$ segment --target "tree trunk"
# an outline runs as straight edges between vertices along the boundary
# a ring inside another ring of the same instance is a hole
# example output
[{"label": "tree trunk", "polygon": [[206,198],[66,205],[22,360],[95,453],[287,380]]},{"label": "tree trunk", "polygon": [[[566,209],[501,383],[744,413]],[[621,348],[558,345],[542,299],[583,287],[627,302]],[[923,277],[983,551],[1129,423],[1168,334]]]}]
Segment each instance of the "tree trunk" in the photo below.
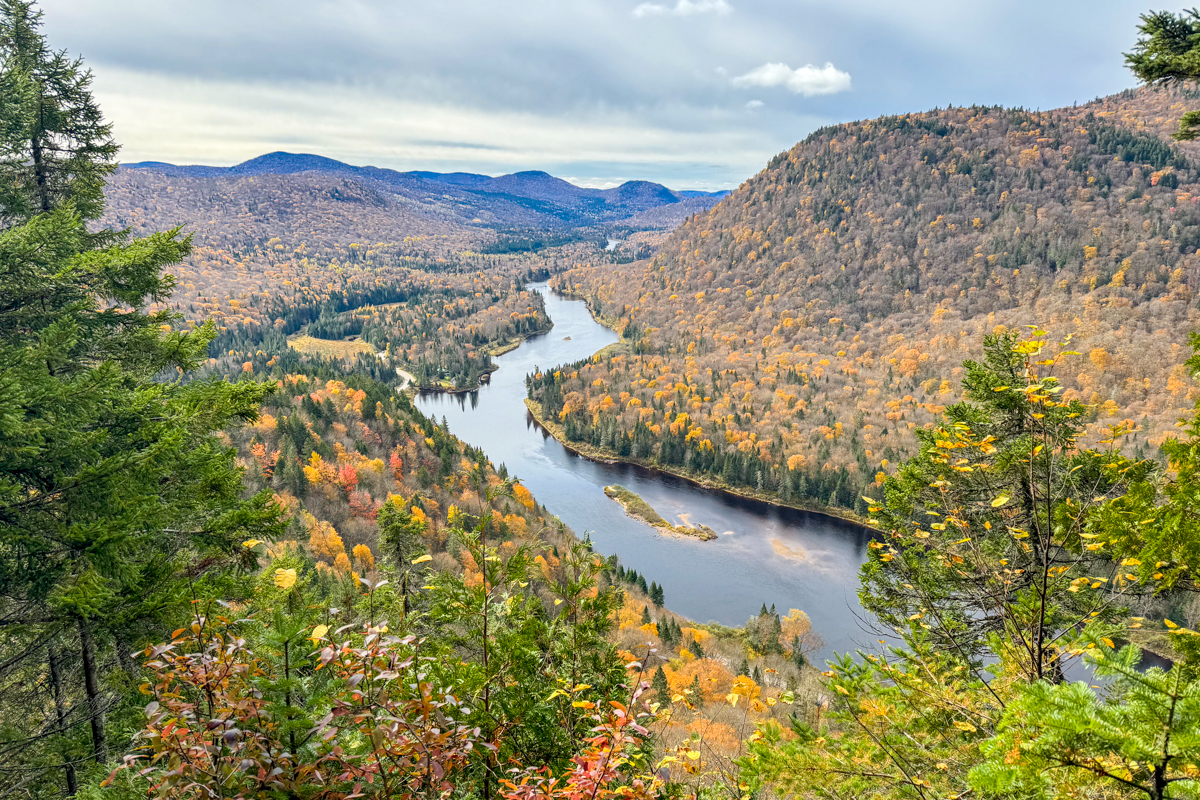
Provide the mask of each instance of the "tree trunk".
[{"label": "tree trunk", "polygon": [[85,688],[87,696],[93,744],[94,759],[101,764],[108,762],[108,751],[105,733],[105,724],[103,703],[101,698],[97,671],[94,640],[90,629],[85,621],[81,619],[79,625]]},{"label": "tree trunk", "polygon": [[48,213],[53,210],[49,190],[47,170],[41,141],[37,136],[45,131],[44,120],[44,99],[39,96],[38,109],[38,130],[31,138],[31,153],[41,209],[42,213]]},{"label": "tree trunk", "polygon": [[[65,732],[67,710],[62,688],[61,675],[58,654],[56,646],[51,644],[48,649],[48,659],[52,690],[55,706],[57,722],[57,731],[61,737]],[[64,769],[67,787],[67,797],[74,796],[77,790],[77,784],[75,768],[64,748]]]}]

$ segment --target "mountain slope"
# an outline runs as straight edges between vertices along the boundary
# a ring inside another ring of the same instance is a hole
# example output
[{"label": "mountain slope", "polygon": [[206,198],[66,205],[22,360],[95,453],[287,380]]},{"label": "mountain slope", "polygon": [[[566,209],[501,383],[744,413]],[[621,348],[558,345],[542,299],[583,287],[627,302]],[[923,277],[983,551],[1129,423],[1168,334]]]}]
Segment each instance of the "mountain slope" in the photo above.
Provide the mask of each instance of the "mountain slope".
[{"label": "mountain slope", "polygon": [[577,437],[620,453],[788,498],[851,506],[878,471],[915,449],[914,428],[929,424],[957,396],[961,361],[979,355],[985,332],[1037,323],[1082,352],[1063,377],[1069,394],[1095,406],[1094,435],[1119,417],[1130,417],[1143,427],[1131,448],[1150,454],[1197,395],[1183,368],[1189,332],[1200,326],[1196,302],[1200,279],[1200,190],[1195,147],[1176,149],[1164,138],[1183,93],[1139,90],[1077,108],[1041,113],[982,108],[945,110],[842,125],[816,132],[707,213],[693,217],[667,239],[655,260],[618,267],[583,267],[562,276],[559,283],[623,326],[637,350],[563,372],[554,386],[535,386],[533,393],[566,419]]},{"label": "mountain slope", "polygon": [[[479,222],[505,226],[574,227],[623,222],[642,213],[667,206],[691,209],[708,209],[726,193],[674,192],[658,184],[634,180],[608,190],[582,188],[543,172],[531,171],[496,177],[466,173],[401,172],[373,167],[358,167],[317,155],[273,152],[230,167],[182,166],[153,162],[122,164],[123,170],[150,171],[170,176],[202,179],[311,173],[348,177],[464,223]],[[668,211],[667,220],[676,217]]]}]

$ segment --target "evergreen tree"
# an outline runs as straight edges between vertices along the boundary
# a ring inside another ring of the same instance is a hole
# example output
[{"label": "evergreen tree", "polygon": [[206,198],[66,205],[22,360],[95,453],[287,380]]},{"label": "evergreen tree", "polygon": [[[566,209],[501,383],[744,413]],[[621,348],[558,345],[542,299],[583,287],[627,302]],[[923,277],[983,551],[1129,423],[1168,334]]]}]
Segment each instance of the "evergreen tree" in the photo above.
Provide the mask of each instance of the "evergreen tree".
[{"label": "evergreen tree", "polygon": [[651,682],[652,701],[658,703],[664,707],[669,706],[671,701],[671,694],[664,670],[661,667],[656,673]]},{"label": "evergreen tree", "polygon": [[798,636],[793,638],[791,658],[797,669],[802,670],[807,665],[807,661],[801,649],[800,640]]},{"label": "evergreen tree", "polygon": [[675,625],[670,617],[666,617],[663,622],[659,627],[660,635],[664,643],[672,646],[678,642],[678,634]]},{"label": "evergreen tree", "polygon": [[641,619],[641,625],[648,625],[653,623],[652,619],[650,615],[648,607],[644,606]]},{"label": "evergreen tree", "polygon": [[[109,715],[123,712],[129,699],[110,695],[111,674],[188,600],[192,587],[221,579],[228,567],[255,562],[242,540],[272,537],[282,529],[268,493],[246,499],[233,453],[212,434],[232,424],[254,419],[270,388],[250,381],[165,381],[159,375],[186,375],[199,365],[215,332],[211,323],[189,333],[170,330],[176,318],[143,309],[169,297],[174,282],[161,271],[187,254],[191,243],[172,231],[125,243],[118,234],[90,234],[84,223],[101,214],[103,179],[116,152],[88,91],[90,76],[63,54],[48,51],[38,29],[40,18],[29,3],[7,0],[0,4],[0,82],[19,91],[0,100],[0,309],[0,598],[9,657],[0,667],[6,708],[25,714],[25,725],[3,731],[3,749],[22,753],[30,788],[60,771],[68,792],[75,783],[74,763],[84,760],[64,723],[71,708],[71,730],[88,730],[87,757],[102,763],[110,757]],[[34,694],[26,702],[23,688],[40,683],[46,674],[57,702],[48,707]]]},{"label": "evergreen tree", "polygon": [[5,179],[0,184],[0,227],[71,202],[85,220],[97,219],[102,213],[104,178],[116,168],[117,146],[90,92],[91,72],[83,68],[81,60],[69,58],[64,51],[51,51],[40,30],[42,15],[31,0],[0,0],[0,88],[4,89],[2,130],[5,136],[0,152],[0,171]]},{"label": "evergreen tree", "polygon": [[[1177,15],[1171,12],[1153,12],[1142,16],[1142,22],[1139,28],[1140,37],[1132,52],[1126,54],[1126,63],[1140,80],[1151,85],[1167,85],[1181,83],[1192,83],[1200,80],[1200,15],[1194,9]],[[1191,111],[1184,114],[1174,136],[1177,140],[1190,141],[1200,136],[1200,111]]]},{"label": "evergreen tree", "polygon": [[699,640],[693,638],[690,648],[689,648],[698,659],[706,658],[705,652]]},{"label": "evergreen tree", "polygon": [[662,586],[656,583],[650,583],[650,598],[658,607],[663,607],[665,603],[664,591]]},{"label": "evergreen tree", "polygon": [[749,677],[750,673],[750,666],[747,658],[744,657],[738,669],[737,674],[740,676],[745,676]]},{"label": "evergreen tree", "polygon": [[1114,598],[1087,577],[1093,575],[1081,537],[1087,519],[1078,510],[1091,507],[1096,496],[1119,496],[1151,470],[1151,462],[1128,462],[1112,443],[1101,452],[1077,447],[1087,409],[1077,401],[1058,400],[1063,390],[1047,365],[1059,364],[1040,335],[1024,341],[1012,333],[985,337],[985,361],[965,363],[964,402],[947,408],[944,422],[934,430],[918,431],[922,449],[885,486],[886,500],[871,509],[880,524],[893,534],[885,547],[876,549],[863,571],[860,595],[865,607],[890,627],[903,630],[914,620],[929,617],[930,635],[941,646],[975,663],[1000,646],[1028,680],[1060,677],[1059,659],[1082,619],[1112,620],[1123,611]]},{"label": "evergreen tree", "polygon": [[384,504],[380,510],[377,519],[381,551],[385,554],[396,569],[403,570],[409,567],[413,560],[425,552],[420,536],[426,531],[426,523],[414,518],[404,503],[392,501]]}]

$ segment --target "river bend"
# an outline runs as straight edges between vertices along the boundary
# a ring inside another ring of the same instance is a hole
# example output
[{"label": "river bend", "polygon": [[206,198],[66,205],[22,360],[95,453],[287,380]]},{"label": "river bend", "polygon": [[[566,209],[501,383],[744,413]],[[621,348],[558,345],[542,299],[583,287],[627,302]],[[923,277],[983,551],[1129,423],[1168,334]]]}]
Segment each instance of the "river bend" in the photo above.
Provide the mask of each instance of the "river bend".
[{"label": "river bend", "polygon": [[[758,613],[763,603],[785,613],[792,608],[804,609],[827,644],[816,655],[820,659],[858,647],[878,649],[875,635],[862,626],[863,613],[856,596],[858,571],[866,556],[870,532],[852,523],[813,513],[781,508],[700,488],[682,480],[630,465],[596,463],[572,453],[538,427],[524,405],[526,374],[583,359],[617,340],[616,334],[595,322],[583,302],[562,298],[541,284],[530,287],[542,293],[553,330],[496,359],[498,368],[487,385],[467,395],[427,394],[417,397],[417,406],[432,419],[445,417],[453,434],[484,451],[497,466],[502,463],[554,514],[581,536],[589,534],[598,553],[618,555],[622,563],[664,586],[667,607],[690,618],[736,626]],[[681,524],[703,524],[718,532],[719,539],[708,542],[660,533],[629,516],[603,492],[604,486],[619,483],[640,495],[666,519]]]}]

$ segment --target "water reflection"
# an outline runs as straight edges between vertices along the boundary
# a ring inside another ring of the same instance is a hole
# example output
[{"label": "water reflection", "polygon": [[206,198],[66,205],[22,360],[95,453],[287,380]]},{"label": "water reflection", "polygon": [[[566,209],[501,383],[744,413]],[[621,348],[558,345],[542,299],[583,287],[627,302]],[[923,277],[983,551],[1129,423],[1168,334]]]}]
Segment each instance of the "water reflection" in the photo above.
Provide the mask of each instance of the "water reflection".
[{"label": "water reflection", "polygon": [[[496,359],[499,368],[479,391],[460,395],[426,394],[416,400],[422,411],[436,420],[446,416],[451,432],[485,451],[497,465],[502,463],[534,493],[535,497],[579,535],[590,534],[598,552],[619,555],[623,563],[663,586],[668,607],[692,618],[740,626],[765,604],[785,613],[792,608],[804,609],[827,644],[820,656],[861,647],[877,649],[876,636],[861,625],[862,610],[856,598],[858,569],[866,557],[869,532],[846,521],[706,490],[680,478],[658,474],[634,465],[599,463],[583,458],[562,446],[536,424],[524,406],[526,373],[584,359],[617,340],[617,335],[594,322],[583,303],[543,292],[553,330]],[[685,536],[662,535],[624,514],[623,509],[603,493],[603,487],[618,482],[641,496],[672,523],[706,525],[719,533],[718,539],[707,543]]]}]

